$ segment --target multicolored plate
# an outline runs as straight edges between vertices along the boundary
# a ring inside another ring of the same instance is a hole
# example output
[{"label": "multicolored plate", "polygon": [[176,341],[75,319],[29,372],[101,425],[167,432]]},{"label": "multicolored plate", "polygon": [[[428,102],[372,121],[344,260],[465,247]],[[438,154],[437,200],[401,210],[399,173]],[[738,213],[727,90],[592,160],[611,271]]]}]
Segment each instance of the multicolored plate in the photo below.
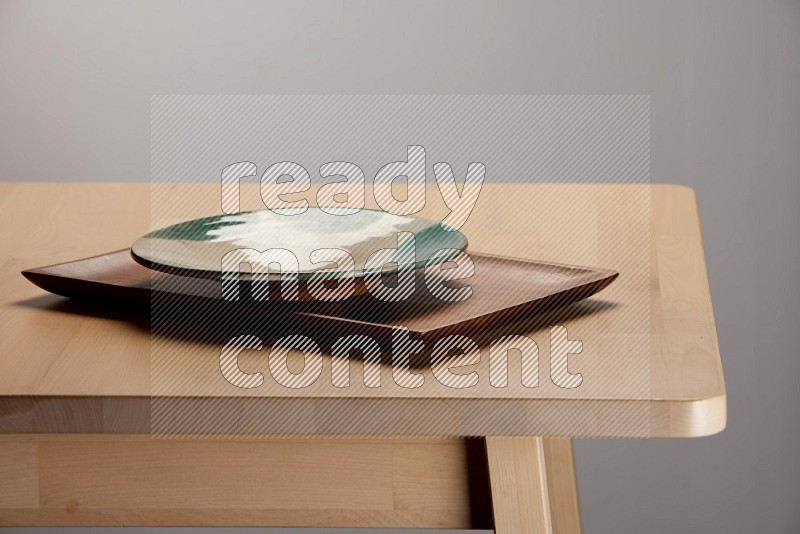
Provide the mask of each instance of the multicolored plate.
[{"label": "multicolored plate", "polygon": [[[180,223],[151,232],[136,241],[130,249],[135,260],[152,269],[192,277],[219,278],[223,268],[222,260],[229,252],[239,249],[237,255],[250,265],[253,272],[268,272],[267,256],[259,253],[273,248],[291,252],[297,258],[297,273],[283,271],[269,277],[309,279],[312,275],[323,279],[336,279],[348,276],[362,277],[372,271],[388,273],[416,269],[430,263],[443,263],[466,249],[468,240],[458,231],[421,217],[396,215],[381,211],[365,209],[348,215],[333,214],[312,206],[302,213],[289,215],[278,210],[263,210],[208,217]],[[325,257],[335,257],[338,251],[319,253],[320,249],[336,249],[346,251],[354,260],[354,270],[338,270],[339,263],[320,260]],[[368,258],[380,250],[381,264],[390,263],[384,267],[364,269]],[[410,232],[415,238],[399,240],[400,232]],[[242,279],[249,280],[249,273],[242,273]]]}]

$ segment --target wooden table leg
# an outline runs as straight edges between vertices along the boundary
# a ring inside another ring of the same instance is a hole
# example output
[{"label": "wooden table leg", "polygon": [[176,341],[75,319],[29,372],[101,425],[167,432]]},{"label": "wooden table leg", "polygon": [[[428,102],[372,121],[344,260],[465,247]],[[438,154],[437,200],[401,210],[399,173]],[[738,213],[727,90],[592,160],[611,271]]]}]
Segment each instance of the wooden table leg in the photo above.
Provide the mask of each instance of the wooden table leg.
[{"label": "wooden table leg", "polygon": [[579,534],[581,529],[571,441],[567,439],[534,438],[486,438],[486,446],[495,530],[497,534],[518,533]]},{"label": "wooden table leg", "polygon": [[580,526],[570,440],[534,438],[489,438],[485,440],[343,439],[287,439],[241,440],[153,439],[146,435],[21,434],[0,436],[0,526],[245,526],[491,529],[493,519],[496,533],[580,533]]}]

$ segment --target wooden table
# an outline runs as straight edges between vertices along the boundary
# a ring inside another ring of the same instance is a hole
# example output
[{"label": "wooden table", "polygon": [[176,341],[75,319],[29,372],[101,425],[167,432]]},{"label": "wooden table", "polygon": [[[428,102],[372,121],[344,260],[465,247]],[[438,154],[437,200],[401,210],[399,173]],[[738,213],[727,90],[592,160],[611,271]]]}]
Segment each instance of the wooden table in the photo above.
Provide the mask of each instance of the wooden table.
[{"label": "wooden table", "polygon": [[[498,532],[580,532],[580,522],[570,437],[585,436],[634,437],[696,437],[719,432],[725,427],[725,392],[694,195],[688,188],[666,185],[487,185],[464,231],[473,251],[616,269],[621,278],[586,304],[509,326],[546,345],[551,324],[561,323],[584,344],[584,352],[570,360],[571,372],[581,372],[585,383],[572,390],[548,383],[546,352],[542,352],[541,388],[523,388],[512,373],[507,389],[489,388],[485,379],[475,388],[456,392],[433,388],[411,393],[390,386],[366,395],[362,388],[332,391],[329,383],[293,400],[293,393],[265,387],[248,394],[247,400],[272,415],[281,403],[308,403],[309,413],[341,402],[342,411],[324,411],[324,419],[277,423],[275,436],[170,437],[151,435],[151,403],[164,398],[191,398],[213,403],[243,396],[218,376],[219,347],[190,337],[152,340],[148,320],[127,309],[101,309],[45,293],[19,276],[20,270],[122,249],[161,220],[219,212],[218,185],[193,186],[193,201],[151,215],[150,184],[0,184],[2,263],[0,301],[0,525],[148,525],[493,528]],[[175,371],[189,378],[172,387],[150,369],[159,342],[169,343]],[[407,416],[402,431],[370,423],[387,412]],[[434,188],[425,214],[439,218],[446,212]],[[256,196],[244,189],[243,208],[254,207]],[[489,373],[483,360],[475,368],[483,378]],[[179,199],[187,185],[170,187]]]}]

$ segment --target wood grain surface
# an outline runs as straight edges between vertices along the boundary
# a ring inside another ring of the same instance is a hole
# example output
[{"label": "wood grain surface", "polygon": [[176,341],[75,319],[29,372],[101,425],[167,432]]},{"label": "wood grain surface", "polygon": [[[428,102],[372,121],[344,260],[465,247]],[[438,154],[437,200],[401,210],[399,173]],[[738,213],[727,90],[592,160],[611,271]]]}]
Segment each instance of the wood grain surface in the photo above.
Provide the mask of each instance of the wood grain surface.
[{"label": "wood grain surface", "polygon": [[296,527],[491,528],[492,522],[488,481],[485,472],[472,476],[472,449],[482,448],[482,440],[337,440],[221,441],[199,440],[157,440],[135,435],[8,435],[0,437],[0,526],[253,526]]},{"label": "wood grain surface", "polygon": [[[282,406],[306,406],[317,416],[302,423],[275,422],[279,433],[335,435],[350,427],[377,434],[391,432],[392,424],[368,418],[376,410],[404,421],[403,432],[448,435],[490,435],[499,429],[503,435],[667,437],[701,436],[720,431],[725,426],[725,390],[703,255],[702,241],[694,195],[688,188],[661,185],[557,184],[487,184],[463,232],[469,237],[471,251],[547,262],[600,266],[621,272],[619,279],[596,298],[547,314],[480,333],[479,344],[485,350],[497,334],[527,335],[540,345],[540,388],[523,387],[514,361],[510,360],[508,388],[491,388],[486,358],[472,368],[482,378],[475,388],[457,391],[439,386],[429,370],[422,370],[427,386],[413,390],[398,387],[387,370],[385,386],[371,392],[356,380],[350,388],[330,388],[330,375],[299,395],[295,392],[266,386],[243,395],[219,376],[219,342],[192,336],[190,328],[167,337],[151,335],[149,321],[125,306],[108,309],[76,303],[44,292],[19,275],[26,268],[72,260],[123,248],[154,227],[219,211],[218,185],[195,186],[192,205],[176,202],[166,211],[152,204],[149,184],[5,184],[0,185],[3,258],[0,281],[0,432],[148,432],[151,400],[157,398],[241,399],[268,414]],[[583,353],[570,358],[570,372],[580,372],[584,382],[574,390],[557,387],[549,379],[550,327],[566,325],[570,338],[583,341]],[[424,216],[439,220],[448,211],[432,189]],[[151,367],[165,360],[182,380],[164,383]],[[242,358],[242,365],[264,370],[263,354],[254,353]],[[257,188],[242,191],[243,210],[258,199]],[[186,185],[175,185],[173,193],[179,198]]]}]

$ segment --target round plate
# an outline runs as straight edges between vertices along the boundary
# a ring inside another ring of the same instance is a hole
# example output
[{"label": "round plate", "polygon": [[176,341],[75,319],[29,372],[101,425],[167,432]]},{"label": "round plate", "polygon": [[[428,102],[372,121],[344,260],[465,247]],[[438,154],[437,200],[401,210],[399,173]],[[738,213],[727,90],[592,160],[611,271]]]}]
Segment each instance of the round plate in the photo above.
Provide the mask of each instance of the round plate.
[{"label": "round plate", "polygon": [[[297,278],[306,280],[315,273],[322,279],[335,279],[347,276],[363,277],[365,261],[374,251],[398,248],[398,232],[410,232],[414,234],[415,256],[412,262],[408,254],[388,256],[388,261],[397,262],[387,267],[384,272],[415,269],[430,263],[446,262],[467,248],[467,239],[457,230],[445,230],[439,222],[413,216],[400,216],[377,210],[364,210],[346,215],[332,215],[319,208],[312,207],[299,214],[282,214],[280,210],[267,210],[244,212],[234,215],[219,215],[180,223],[154,231],[138,239],[132,246],[132,256],[139,262],[153,269],[186,276],[220,278],[222,257],[231,250],[246,249],[261,251],[269,249],[286,249],[296,256],[299,266]],[[335,263],[313,263],[310,258],[311,252],[318,249],[344,249],[354,258],[355,273],[330,269]],[[257,254],[244,251],[253,271],[267,272],[267,265],[259,265]],[[250,279],[249,273],[243,272],[242,279]],[[292,274],[283,274],[279,277],[294,278]],[[435,254],[442,249],[448,249],[443,253]]]}]

